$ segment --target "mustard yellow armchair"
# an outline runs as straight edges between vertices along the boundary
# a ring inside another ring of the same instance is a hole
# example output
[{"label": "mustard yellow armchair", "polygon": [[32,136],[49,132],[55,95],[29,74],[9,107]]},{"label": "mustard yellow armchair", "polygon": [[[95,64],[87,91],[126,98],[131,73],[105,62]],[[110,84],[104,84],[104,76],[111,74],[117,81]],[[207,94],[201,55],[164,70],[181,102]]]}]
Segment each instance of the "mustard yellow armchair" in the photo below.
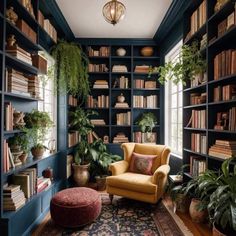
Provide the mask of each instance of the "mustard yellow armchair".
[{"label": "mustard yellow armchair", "polygon": [[[164,145],[143,144],[133,143],[123,143],[121,146],[124,152],[124,160],[114,163],[109,166],[110,171],[112,172],[112,176],[107,177],[107,191],[109,195],[112,202],[113,195],[117,195],[133,199],[151,203],[156,203],[161,197],[164,193],[168,175],[170,168],[168,164],[169,162],[170,149]],[[152,155],[158,155],[153,161],[152,167],[152,171],[153,175],[147,175],[136,173],[130,172],[129,169],[131,158],[133,152],[141,154]]]}]

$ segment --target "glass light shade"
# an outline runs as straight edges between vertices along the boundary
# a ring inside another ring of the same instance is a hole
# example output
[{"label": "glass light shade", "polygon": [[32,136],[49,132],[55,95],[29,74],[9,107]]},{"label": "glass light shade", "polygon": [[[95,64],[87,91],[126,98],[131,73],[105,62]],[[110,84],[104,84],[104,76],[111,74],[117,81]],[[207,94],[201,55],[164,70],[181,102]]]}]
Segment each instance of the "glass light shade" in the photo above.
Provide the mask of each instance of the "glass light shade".
[{"label": "glass light shade", "polygon": [[125,13],[126,9],[124,5],[120,2],[116,0],[112,0],[112,1],[106,3],[103,8],[103,15],[106,21],[109,23],[114,25],[124,18]]}]

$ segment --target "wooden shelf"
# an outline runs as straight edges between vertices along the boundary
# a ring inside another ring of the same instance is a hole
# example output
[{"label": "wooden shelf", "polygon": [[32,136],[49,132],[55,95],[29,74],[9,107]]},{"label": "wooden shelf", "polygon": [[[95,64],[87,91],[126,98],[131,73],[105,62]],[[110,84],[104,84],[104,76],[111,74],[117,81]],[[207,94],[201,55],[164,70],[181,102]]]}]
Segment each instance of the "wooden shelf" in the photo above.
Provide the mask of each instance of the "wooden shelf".
[{"label": "wooden shelf", "polygon": [[236,99],[234,100],[228,100],[224,101],[212,102],[208,103],[209,106],[214,106],[218,105],[227,104],[236,103]]},{"label": "wooden shelf", "polygon": [[184,148],[183,150],[186,152],[190,153],[204,157],[208,157],[208,155],[206,154],[204,154],[192,151],[192,150]]},{"label": "wooden shelf", "polygon": [[100,75],[98,74],[103,75],[108,75],[111,73],[109,72],[88,72],[89,75]]},{"label": "wooden shelf", "polygon": [[160,110],[160,108],[159,107],[155,108],[143,108],[137,107],[133,107],[134,110],[139,110],[137,109],[142,110]]},{"label": "wooden shelf", "polygon": [[27,96],[19,94],[12,93],[4,92],[4,94],[6,97],[10,97],[19,99],[29,101],[33,101],[31,102],[36,101],[43,101],[40,99],[34,98]]},{"label": "wooden shelf", "polygon": [[4,131],[4,135],[9,135],[22,133],[24,131],[18,130],[13,130],[11,131]]},{"label": "wooden shelf", "polygon": [[231,134],[235,134],[236,131],[223,130],[209,129],[208,130],[208,131],[214,133],[218,133]]},{"label": "wooden shelf", "polygon": [[206,87],[206,83],[193,87],[186,88],[182,91],[185,92],[191,92],[195,90],[197,90],[201,88],[201,89],[205,87]]},{"label": "wooden shelf", "polygon": [[205,129],[197,128],[185,127],[184,126],[184,130],[191,131],[205,132],[208,130]]},{"label": "wooden shelf", "polygon": [[131,91],[131,88],[111,88],[111,90],[116,91]]},{"label": "wooden shelf", "polygon": [[142,89],[140,88],[141,89],[137,88],[132,89],[135,91],[145,91],[149,92],[156,91],[160,91],[160,89],[159,88],[155,88],[151,89],[143,88]]},{"label": "wooden shelf", "polygon": [[218,84],[224,82],[231,82],[234,77],[235,79],[236,75],[235,73],[234,75],[230,75],[220,78],[217,80],[212,80],[208,82],[208,85],[213,85]]},{"label": "wooden shelf", "polygon": [[141,56],[135,56],[134,55],[133,60],[140,61],[145,61],[148,60],[146,61],[155,60],[160,60],[160,57],[154,56],[147,57]]},{"label": "wooden shelf", "polygon": [[192,179],[193,177],[190,173],[184,172],[183,174],[189,178]]},{"label": "wooden shelf", "polygon": [[195,108],[204,107],[208,104],[205,103],[204,104],[200,104],[185,106],[182,108],[186,109],[190,109]]},{"label": "wooden shelf", "polygon": [[109,56],[88,56],[89,59],[109,59]]}]

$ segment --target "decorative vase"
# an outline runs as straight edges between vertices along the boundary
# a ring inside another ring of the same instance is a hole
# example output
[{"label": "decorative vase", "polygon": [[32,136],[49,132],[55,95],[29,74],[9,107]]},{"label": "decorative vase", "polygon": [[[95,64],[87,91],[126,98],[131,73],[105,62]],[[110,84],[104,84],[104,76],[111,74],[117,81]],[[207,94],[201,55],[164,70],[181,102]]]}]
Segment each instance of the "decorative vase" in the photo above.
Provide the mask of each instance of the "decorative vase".
[{"label": "decorative vase", "polygon": [[183,213],[186,213],[189,209],[190,203],[190,199],[183,194],[179,193],[178,193],[175,200],[176,206],[176,211]]},{"label": "decorative vase", "polygon": [[27,159],[28,155],[29,154],[24,152],[18,157],[21,162],[24,163]]},{"label": "decorative vase", "polygon": [[91,164],[83,165],[78,165],[74,163],[72,165],[74,170],[74,174],[73,175],[75,183],[76,181],[77,186],[78,186],[82,187],[87,185],[89,180],[90,175],[88,169],[90,165]]},{"label": "decorative vase", "polygon": [[193,222],[200,223],[204,222],[206,218],[207,214],[207,210],[203,210],[199,211],[197,208],[201,201],[197,199],[193,198],[191,201],[191,203],[189,209],[189,213]]},{"label": "decorative vase", "polygon": [[152,47],[146,46],[148,47],[143,47],[140,52],[142,56],[149,57],[147,56],[152,56],[154,51]]},{"label": "decorative vase", "polygon": [[32,149],[31,147],[31,152],[34,158],[41,158],[43,156],[45,149],[42,147],[43,148],[39,147],[41,148],[37,147],[33,147]]},{"label": "decorative vase", "polygon": [[122,48],[118,48],[116,51],[117,56],[125,56],[126,54],[126,50],[125,49],[121,47]]},{"label": "decorative vase", "polygon": [[217,229],[214,223],[212,230],[212,235],[215,236],[227,236],[227,235],[221,232],[220,232],[218,228]]},{"label": "decorative vase", "polygon": [[104,191],[106,188],[106,176],[95,176],[96,181],[97,185],[97,190],[102,191]]},{"label": "decorative vase", "polygon": [[125,100],[125,96],[124,98],[123,93],[122,93],[117,97],[117,101],[121,103],[123,103]]}]

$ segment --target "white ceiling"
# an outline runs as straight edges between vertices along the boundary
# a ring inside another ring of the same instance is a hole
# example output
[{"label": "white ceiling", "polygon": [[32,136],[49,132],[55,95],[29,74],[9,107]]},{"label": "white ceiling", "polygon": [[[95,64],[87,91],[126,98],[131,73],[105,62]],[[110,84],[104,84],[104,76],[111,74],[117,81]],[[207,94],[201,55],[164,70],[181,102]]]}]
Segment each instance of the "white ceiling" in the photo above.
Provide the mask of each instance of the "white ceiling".
[{"label": "white ceiling", "polygon": [[120,0],[126,7],[126,14],[124,19],[114,26],[106,22],[102,14],[102,9],[105,3],[110,0],[56,0],[57,3],[69,25],[75,36],[81,38],[153,38],[172,1],[173,0]]}]

